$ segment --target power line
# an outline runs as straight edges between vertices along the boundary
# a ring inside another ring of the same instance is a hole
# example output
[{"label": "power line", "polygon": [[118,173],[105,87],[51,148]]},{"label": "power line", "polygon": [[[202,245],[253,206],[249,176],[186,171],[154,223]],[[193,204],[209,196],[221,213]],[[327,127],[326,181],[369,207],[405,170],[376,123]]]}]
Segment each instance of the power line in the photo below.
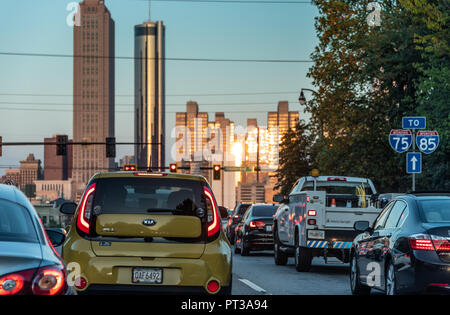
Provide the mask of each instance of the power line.
[{"label": "power line", "polygon": [[[28,108],[0,108],[0,111],[4,110],[11,111],[28,111],[47,112],[73,112],[73,110],[53,109]],[[232,114],[235,113],[250,113],[257,114],[254,110],[244,111],[224,110],[216,111],[218,112],[223,112]],[[100,110],[94,111],[84,110],[81,112],[86,113],[96,113],[103,112]],[[113,111],[116,113],[121,113],[119,114],[126,113],[134,113],[134,111]],[[166,111],[166,113],[178,113],[180,112],[185,113],[182,111]],[[266,110],[265,110],[264,112],[270,112]]]},{"label": "power line", "polygon": [[[256,105],[277,105],[273,102],[238,102],[236,103],[202,103],[198,106],[227,106]],[[7,102],[0,102],[0,105],[35,105],[42,106],[40,105],[51,106],[73,106],[73,103],[58,103],[36,102],[11,102],[5,101]],[[85,104],[78,104],[78,106],[92,106],[94,105],[97,106],[99,105],[102,106],[106,104],[102,104],[94,103],[88,104],[89,102]],[[132,107],[136,104],[115,104],[115,106]],[[185,106],[187,103],[181,103],[179,104],[165,104],[165,106]],[[295,101],[289,101],[292,102],[297,102]]]},{"label": "power line", "polygon": [[[195,94],[197,93],[189,94],[167,94],[164,96],[179,97],[201,97],[206,96],[204,97],[217,96],[234,96],[257,95],[267,95],[290,94],[299,94],[299,91],[289,91],[283,92],[246,92],[224,93],[207,93]],[[77,96],[81,97],[84,95],[70,94],[44,94],[22,93],[0,93],[0,96],[5,96],[32,97],[70,97]],[[134,94],[116,94],[115,97],[134,97]]]},{"label": "power line", "polygon": [[[197,3],[212,3],[239,4],[312,4],[311,1],[271,1],[257,0],[253,1],[249,0],[151,0],[154,2],[176,2]],[[149,1],[147,0],[134,0],[137,1]]]},{"label": "power line", "polygon": [[0,55],[11,56],[43,57],[68,58],[81,58],[104,59],[134,60],[154,60],[177,61],[204,62],[238,62],[261,63],[311,63],[314,61],[309,60],[267,59],[231,59],[209,58],[175,58],[171,57],[157,58],[153,58],[121,56],[110,56],[88,55],[57,54],[43,53],[30,53],[10,52],[6,52],[2,51]]}]

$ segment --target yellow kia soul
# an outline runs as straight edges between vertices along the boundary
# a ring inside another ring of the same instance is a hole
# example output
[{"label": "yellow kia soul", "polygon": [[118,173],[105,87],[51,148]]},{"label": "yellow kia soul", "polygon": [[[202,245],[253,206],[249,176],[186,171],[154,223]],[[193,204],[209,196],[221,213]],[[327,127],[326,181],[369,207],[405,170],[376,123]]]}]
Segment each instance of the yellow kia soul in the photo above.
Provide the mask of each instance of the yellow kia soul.
[{"label": "yellow kia soul", "polygon": [[231,247],[222,229],[220,212],[211,189],[206,180],[200,176],[165,173],[139,172],[117,172],[113,173],[98,173],[92,177],[78,205],[67,203],[61,206],[60,211],[65,214],[75,214],[61,254],[66,264],[75,271],[78,262],[80,271],[75,281],[75,287],[78,293],[130,293],[134,294],[145,293],[188,293],[231,294],[232,286],[232,260]]}]

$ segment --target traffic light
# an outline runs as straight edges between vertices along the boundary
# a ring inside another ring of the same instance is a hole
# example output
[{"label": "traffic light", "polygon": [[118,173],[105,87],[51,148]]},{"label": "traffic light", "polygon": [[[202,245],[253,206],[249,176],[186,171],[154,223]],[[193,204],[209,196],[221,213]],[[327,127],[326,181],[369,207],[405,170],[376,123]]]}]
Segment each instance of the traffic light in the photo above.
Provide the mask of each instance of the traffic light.
[{"label": "traffic light", "polygon": [[59,156],[66,156],[67,154],[67,148],[68,136],[66,135],[57,135],[56,138],[57,146],[57,150],[56,155]]},{"label": "traffic light", "polygon": [[176,163],[172,163],[171,165],[170,163],[169,169],[170,167],[170,172],[172,173],[176,173],[177,171],[177,165]]},{"label": "traffic light", "polygon": [[109,158],[115,158],[116,156],[116,144],[115,137],[107,137],[106,140],[106,157]]},{"label": "traffic light", "polygon": [[2,155],[2,136],[0,136],[0,158]]},{"label": "traffic light", "polygon": [[128,164],[123,166],[123,171],[136,171],[137,169],[136,165],[134,164]]},{"label": "traffic light", "polygon": [[221,166],[219,165],[214,165],[213,168],[213,179],[216,180],[220,180],[221,178]]}]

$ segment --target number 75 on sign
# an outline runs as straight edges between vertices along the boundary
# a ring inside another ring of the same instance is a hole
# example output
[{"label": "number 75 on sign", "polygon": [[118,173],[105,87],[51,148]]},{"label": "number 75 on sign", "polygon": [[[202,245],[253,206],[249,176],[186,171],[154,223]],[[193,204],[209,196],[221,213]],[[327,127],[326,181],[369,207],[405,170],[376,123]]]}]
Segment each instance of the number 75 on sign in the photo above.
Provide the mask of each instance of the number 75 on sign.
[{"label": "number 75 on sign", "polygon": [[412,134],[410,130],[391,130],[390,134],[389,135],[389,142],[391,146],[396,152],[401,153],[406,152],[410,147],[412,143]]}]

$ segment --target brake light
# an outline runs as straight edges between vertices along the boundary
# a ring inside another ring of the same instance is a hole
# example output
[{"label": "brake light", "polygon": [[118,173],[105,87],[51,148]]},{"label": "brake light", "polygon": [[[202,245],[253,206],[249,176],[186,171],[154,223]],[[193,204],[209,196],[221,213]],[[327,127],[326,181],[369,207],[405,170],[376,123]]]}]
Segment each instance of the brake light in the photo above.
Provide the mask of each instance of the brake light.
[{"label": "brake light", "polygon": [[317,211],[315,210],[309,210],[308,212],[308,216],[316,216],[317,215]]},{"label": "brake light", "polygon": [[37,270],[33,269],[18,272],[1,277],[0,278],[0,295],[34,294],[35,295],[57,295],[63,292],[66,287],[67,289],[66,275],[63,267],[56,265],[54,266],[49,266],[43,267]]},{"label": "brake light", "polygon": [[145,172],[142,172],[138,173],[134,173],[135,176],[141,176],[158,177],[167,176],[167,174],[165,173],[159,173]]},{"label": "brake light", "polygon": [[0,295],[14,295],[18,293],[23,289],[25,282],[25,280],[23,276],[19,274],[11,274],[0,278]]},{"label": "brake light", "polygon": [[409,238],[411,249],[416,250],[433,250],[435,249],[431,240],[430,236],[423,234],[416,234],[409,237]]},{"label": "brake light", "polygon": [[91,185],[90,185],[87,190],[82,200],[79,214],[77,220],[77,227],[83,232],[87,234],[89,234],[90,226],[91,209],[93,204],[93,198],[95,190],[95,183]]},{"label": "brake light", "polygon": [[328,177],[327,180],[330,181],[346,181],[348,180],[344,177]]},{"label": "brake light", "polygon": [[314,219],[308,219],[307,223],[309,224],[307,225],[316,225],[316,220]]},{"label": "brake light", "polygon": [[239,218],[239,215],[235,215],[234,218],[237,219]]},{"label": "brake light", "polygon": [[214,236],[216,234],[220,231],[220,227],[219,223],[218,212],[217,206],[212,193],[207,187],[204,187],[204,192],[206,199],[207,212],[208,224],[208,237]]},{"label": "brake light", "polygon": [[450,251],[450,243],[448,238],[437,236],[435,235],[431,235],[431,238],[436,251]]},{"label": "brake light", "polygon": [[249,223],[249,227],[252,228],[263,228],[265,225],[265,223],[261,221],[252,221]]},{"label": "brake light", "polygon": [[55,295],[61,293],[62,289],[66,286],[65,275],[63,271],[55,268],[44,268],[39,271],[33,282],[32,287],[33,294],[38,295]]}]

